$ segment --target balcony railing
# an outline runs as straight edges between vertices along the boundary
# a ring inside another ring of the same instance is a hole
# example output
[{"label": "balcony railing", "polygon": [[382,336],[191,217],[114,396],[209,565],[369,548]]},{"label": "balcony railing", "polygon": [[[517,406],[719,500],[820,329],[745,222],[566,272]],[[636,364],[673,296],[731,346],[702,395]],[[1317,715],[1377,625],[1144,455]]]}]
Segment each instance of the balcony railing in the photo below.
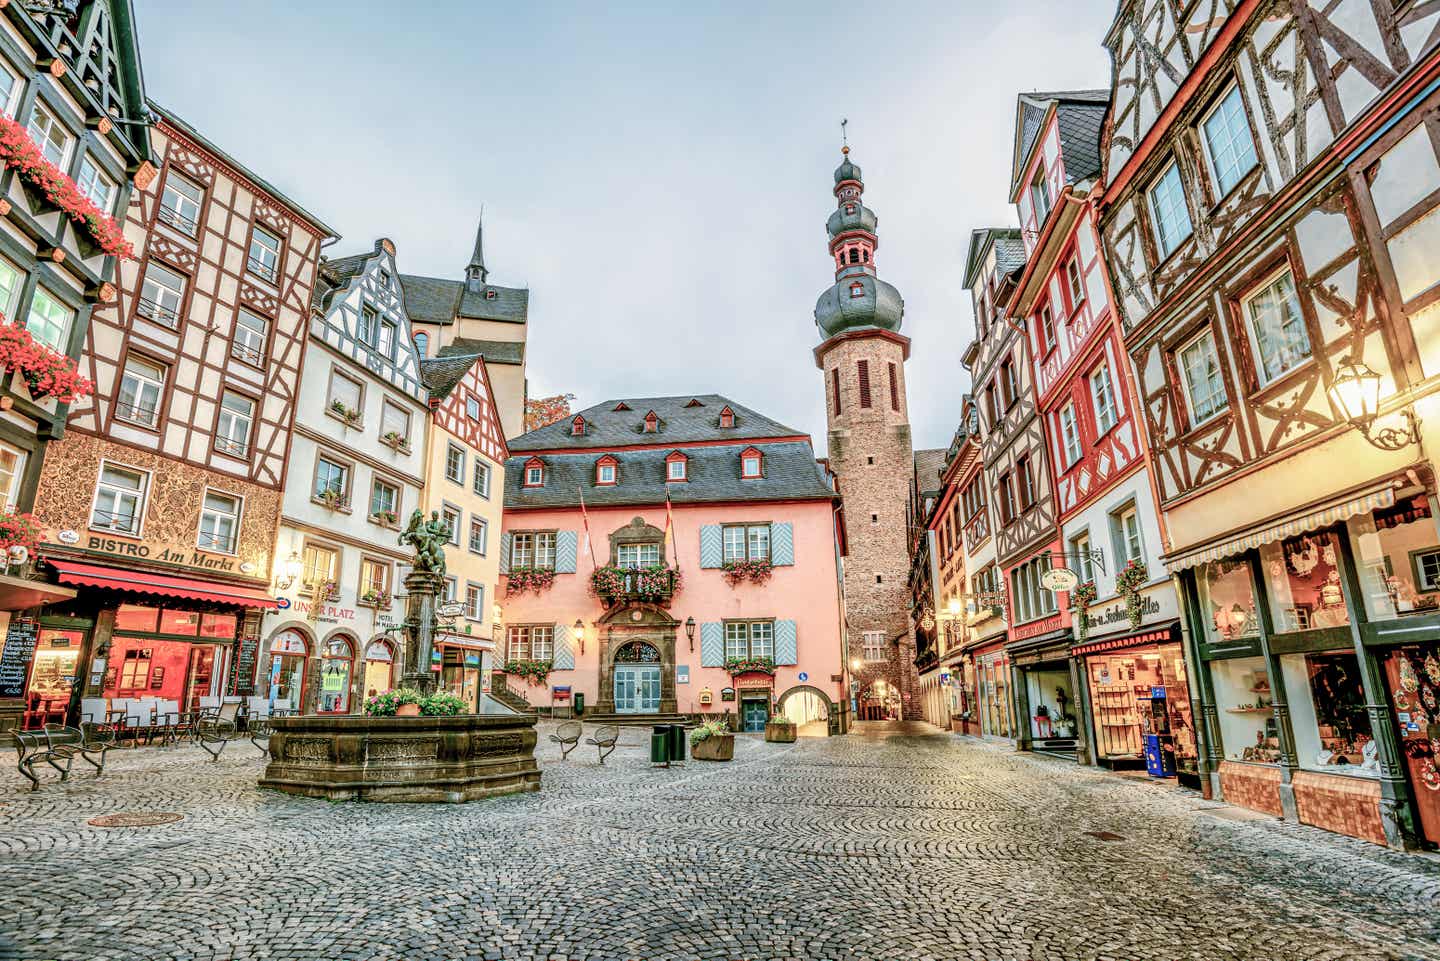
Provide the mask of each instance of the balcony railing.
[{"label": "balcony railing", "polygon": [[197,545],[200,549],[222,553],[234,553],[236,542],[235,534],[208,533],[202,532],[199,537]]},{"label": "balcony railing", "polygon": [[267,264],[257,258],[253,257],[247,257],[247,268],[253,274],[268,282],[273,283],[277,280],[278,272],[274,265]]},{"label": "balcony railing", "polygon": [[138,532],[139,526],[139,519],[134,512],[123,513],[109,512],[97,509],[92,513],[91,527],[122,534],[132,535]]},{"label": "balcony railing", "polygon": [[145,317],[158,324],[172,330],[178,329],[179,323],[179,315],[177,311],[142,296],[137,298],[137,315]]},{"label": "balcony railing", "polygon": [[607,608],[617,603],[640,602],[668,605],[680,586],[679,570],[658,565],[653,567],[636,569],[613,567],[598,568],[592,575],[592,589]]},{"label": "balcony railing", "polygon": [[263,356],[260,351],[238,341],[232,341],[231,348],[231,355],[255,367],[263,367]]},{"label": "balcony railing", "polygon": [[217,435],[214,441],[215,449],[221,453],[240,458],[248,457],[248,443],[230,438]]},{"label": "balcony railing", "polygon": [[127,404],[117,400],[115,407],[116,417],[122,420],[149,428],[153,428],[156,424],[158,419],[158,412],[157,408],[140,405]]},{"label": "balcony railing", "polygon": [[159,220],[193,238],[198,230],[198,223],[194,220],[185,216],[171,207],[162,204],[159,208],[158,215]]}]

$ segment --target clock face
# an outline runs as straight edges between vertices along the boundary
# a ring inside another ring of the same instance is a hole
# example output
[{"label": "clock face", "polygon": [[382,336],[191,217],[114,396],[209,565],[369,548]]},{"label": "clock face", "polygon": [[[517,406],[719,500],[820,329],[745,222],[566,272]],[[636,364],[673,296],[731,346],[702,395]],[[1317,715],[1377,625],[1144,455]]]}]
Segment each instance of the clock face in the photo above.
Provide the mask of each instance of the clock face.
[{"label": "clock face", "polygon": [[643,617],[643,613],[639,610],[633,610],[631,613],[631,620],[635,622],[639,622]]}]

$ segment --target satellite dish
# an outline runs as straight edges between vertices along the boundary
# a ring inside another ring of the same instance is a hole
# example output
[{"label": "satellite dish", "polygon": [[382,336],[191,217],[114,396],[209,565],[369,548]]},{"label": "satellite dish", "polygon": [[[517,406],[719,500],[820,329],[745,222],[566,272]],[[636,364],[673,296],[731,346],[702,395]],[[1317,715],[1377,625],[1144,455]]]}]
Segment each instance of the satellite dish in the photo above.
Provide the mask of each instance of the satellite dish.
[{"label": "satellite dish", "polygon": [[1079,584],[1079,579],[1075,572],[1067,568],[1052,568],[1041,575],[1040,582],[1043,587],[1053,592],[1073,590]]}]

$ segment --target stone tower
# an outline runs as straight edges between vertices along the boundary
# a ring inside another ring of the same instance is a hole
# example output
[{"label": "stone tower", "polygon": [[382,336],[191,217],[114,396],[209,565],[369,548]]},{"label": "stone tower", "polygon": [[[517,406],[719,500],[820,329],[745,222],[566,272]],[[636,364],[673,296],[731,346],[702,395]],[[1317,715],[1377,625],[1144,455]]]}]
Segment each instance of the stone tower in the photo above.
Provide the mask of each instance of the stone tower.
[{"label": "stone tower", "polygon": [[828,218],[829,247],[835,262],[835,282],[818,299],[814,316],[822,340],[813,355],[824,376],[830,463],[839,483],[849,547],[844,578],[848,654],[863,702],[867,695],[898,704],[905,719],[920,719],[914,640],[908,610],[908,495],[914,467],[904,372],[910,341],[900,333],[904,302],[895,287],[876,277],[877,218],[861,201],[864,188],[859,167],[850,161],[848,145],[834,175],[837,210]]}]

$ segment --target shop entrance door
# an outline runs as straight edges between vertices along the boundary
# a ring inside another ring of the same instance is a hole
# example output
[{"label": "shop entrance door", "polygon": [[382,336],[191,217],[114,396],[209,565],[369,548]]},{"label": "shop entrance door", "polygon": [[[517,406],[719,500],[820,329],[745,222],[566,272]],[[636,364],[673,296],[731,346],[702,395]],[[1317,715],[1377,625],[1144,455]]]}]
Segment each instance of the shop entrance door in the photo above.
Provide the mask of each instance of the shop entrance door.
[{"label": "shop entrance door", "polygon": [[614,672],[615,700],[616,713],[658,713],[660,700],[660,665],[631,664],[627,665],[616,665]]},{"label": "shop entrance door", "polygon": [[1419,829],[1425,839],[1433,844],[1440,844],[1440,741],[1440,666],[1440,644],[1401,646],[1388,652],[1384,662],[1392,719],[1396,726],[1400,747],[1419,817]]},{"label": "shop entrance door", "polygon": [[30,667],[22,725],[22,729],[40,729],[47,723],[64,724],[79,667],[79,654],[85,638],[85,630],[70,630],[42,629],[38,634]]},{"label": "shop entrance door", "polygon": [[763,732],[768,718],[768,706],[766,700],[756,699],[747,699],[742,702],[742,727],[745,732]]},{"label": "shop entrance door", "polygon": [[185,711],[194,712],[199,710],[201,698],[211,696],[218,647],[210,646],[196,646],[191,648],[190,654],[185,701]]}]

